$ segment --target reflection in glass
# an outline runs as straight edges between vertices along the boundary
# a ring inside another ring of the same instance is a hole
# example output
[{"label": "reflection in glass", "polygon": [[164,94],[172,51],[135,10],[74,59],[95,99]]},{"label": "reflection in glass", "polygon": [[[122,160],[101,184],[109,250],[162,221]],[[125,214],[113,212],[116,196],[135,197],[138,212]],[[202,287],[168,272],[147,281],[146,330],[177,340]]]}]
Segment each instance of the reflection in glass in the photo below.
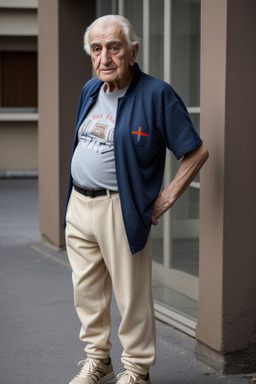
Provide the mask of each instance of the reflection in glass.
[{"label": "reflection in glass", "polygon": [[164,32],[164,25],[163,21],[164,17],[164,0],[150,0],[150,20],[149,24],[150,38],[150,59],[149,65],[150,75],[154,76],[158,78],[163,79],[164,78],[163,69],[163,60],[164,62],[163,54]]},{"label": "reflection in glass", "polygon": [[140,42],[138,55],[136,61],[140,66],[142,70],[143,66],[143,62],[142,64],[143,58],[143,0],[130,0],[124,2],[124,15],[132,24],[137,35],[141,41]]},{"label": "reflection in glass", "polygon": [[[150,75],[163,79],[163,64],[164,60],[163,53],[164,27],[163,19],[164,17],[164,0],[150,0],[149,25],[150,40],[149,49],[149,67]],[[152,226],[152,243],[153,259],[155,262],[163,264],[163,220],[164,219],[160,218],[158,226]]]},{"label": "reflection in glass", "polygon": [[[191,119],[197,131],[200,132],[200,115],[199,111],[200,101],[200,8],[201,4],[200,0],[171,0],[167,2],[163,0],[103,0],[97,0],[97,15],[121,13],[131,21],[134,26],[136,33],[142,40],[137,61],[142,68],[151,75],[165,80],[164,75],[164,65],[169,73],[167,80],[171,79],[171,84],[184,101],[189,110]],[[153,292],[155,301],[180,313],[185,313],[189,318],[197,319],[197,298],[198,270],[199,248],[199,202],[200,192],[199,175],[191,185],[164,217],[159,220],[158,226],[152,228],[153,264]],[[171,154],[167,159],[166,183],[173,178],[180,164]],[[169,52],[164,52],[164,42],[170,44],[171,59],[169,61]],[[143,39],[145,49],[143,54]],[[171,9],[169,14],[169,4]]]},{"label": "reflection in glass", "polygon": [[172,85],[179,94],[187,106],[200,106],[200,40],[200,0],[194,0],[192,1],[172,0],[172,17],[171,21],[172,29],[171,50],[172,54],[171,73]]},{"label": "reflection in glass", "polygon": [[[172,0],[172,35],[171,46],[172,58],[171,73],[172,85],[184,101],[187,107],[194,107],[200,105],[200,0],[186,1]],[[194,276],[198,276],[199,262],[199,202],[200,188],[198,175],[192,184],[175,204],[171,211],[171,219],[172,223],[171,228],[172,247],[170,254],[170,267]],[[200,132],[200,117],[199,113],[191,113],[190,116],[196,130]],[[172,162],[172,175],[174,176],[179,165],[174,159]]]},{"label": "reflection in glass", "polygon": [[155,262],[163,264],[163,219],[161,218],[157,226],[152,226],[152,257]]},{"label": "reflection in glass", "polygon": [[113,9],[112,6],[113,6],[112,1],[113,0],[97,0],[96,7],[96,8],[97,17],[102,17],[100,16],[111,14]]},{"label": "reflection in glass", "polygon": [[199,276],[199,188],[189,187],[176,203],[172,209],[172,221],[173,225],[172,242],[172,250],[170,260],[170,267],[195,276]]}]

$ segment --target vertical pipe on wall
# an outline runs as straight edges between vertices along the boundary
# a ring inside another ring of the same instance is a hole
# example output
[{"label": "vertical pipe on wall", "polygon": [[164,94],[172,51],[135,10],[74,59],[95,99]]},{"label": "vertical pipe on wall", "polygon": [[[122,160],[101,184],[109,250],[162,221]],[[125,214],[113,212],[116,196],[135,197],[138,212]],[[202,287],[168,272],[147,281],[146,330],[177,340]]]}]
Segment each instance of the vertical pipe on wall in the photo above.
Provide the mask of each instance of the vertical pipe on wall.
[{"label": "vertical pipe on wall", "polygon": [[[171,26],[172,17],[171,19],[172,4],[172,0],[164,0],[164,80],[169,83],[171,82],[171,43],[172,39],[171,30],[172,24]],[[164,267],[169,269],[171,267],[172,261],[171,233],[171,210],[168,210],[165,214],[163,218],[163,247]],[[167,151],[166,158],[166,162],[164,178],[164,188],[168,185],[171,179],[172,173],[172,159],[171,155],[169,151]]]}]

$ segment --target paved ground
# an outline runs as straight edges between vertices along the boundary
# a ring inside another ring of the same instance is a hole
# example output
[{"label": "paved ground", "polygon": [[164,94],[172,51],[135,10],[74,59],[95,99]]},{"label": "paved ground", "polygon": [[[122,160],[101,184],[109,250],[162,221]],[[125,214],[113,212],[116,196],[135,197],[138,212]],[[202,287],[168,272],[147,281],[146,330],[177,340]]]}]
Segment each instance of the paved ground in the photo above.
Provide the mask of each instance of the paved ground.
[{"label": "paved ground", "polygon": [[[83,346],[79,340],[78,335],[80,325],[73,306],[71,273],[66,254],[41,243],[38,227],[37,200],[37,179],[0,179],[0,365],[0,384],[68,384],[70,379],[77,373],[77,364],[83,357]],[[251,382],[251,379],[237,376],[222,376],[196,360],[194,356],[195,340],[169,326],[157,321],[157,343],[158,357],[156,365],[151,370],[152,383],[157,384],[203,383],[208,384],[222,383],[245,384]],[[121,347],[117,338],[117,331],[120,318],[114,299],[112,305],[112,340],[113,346],[112,359],[116,374],[123,370],[120,361]],[[114,379],[111,384],[115,383]]]}]

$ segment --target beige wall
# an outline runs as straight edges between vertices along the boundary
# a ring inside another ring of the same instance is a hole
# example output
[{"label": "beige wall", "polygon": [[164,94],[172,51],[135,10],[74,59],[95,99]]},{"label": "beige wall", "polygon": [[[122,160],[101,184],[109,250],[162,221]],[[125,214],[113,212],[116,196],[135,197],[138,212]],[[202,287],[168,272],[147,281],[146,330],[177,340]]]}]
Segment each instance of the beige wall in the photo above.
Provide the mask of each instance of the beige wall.
[{"label": "beige wall", "polygon": [[14,121],[4,122],[0,121],[0,173],[5,174],[6,171],[37,171],[38,165],[38,157],[37,128],[37,121],[25,121],[27,122]]},{"label": "beige wall", "polygon": [[11,8],[28,8],[26,9],[33,8],[37,8],[38,6],[38,0],[0,0],[0,7]]},{"label": "beige wall", "polygon": [[0,35],[9,36],[17,36],[15,35],[24,36],[37,36],[37,17],[36,9],[18,9],[2,8],[0,7],[1,11],[0,12]]},{"label": "beige wall", "polygon": [[256,21],[256,5],[254,0],[202,0],[201,90],[201,131],[210,153],[210,159],[202,172],[201,189],[200,277],[199,308],[199,318],[197,330],[197,353],[198,357],[225,372],[247,371],[256,369],[256,296],[255,261],[256,238],[255,234],[256,222],[256,206],[255,202],[256,190],[255,168],[256,160],[255,144],[256,140],[256,117],[255,113],[256,87],[256,56],[255,51]]},{"label": "beige wall", "polygon": [[94,18],[95,4],[94,0],[88,1],[78,0],[74,3],[67,0],[39,0],[39,109],[40,113],[39,126],[39,212],[40,230],[42,237],[58,246],[64,246],[64,232],[62,227],[71,153],[73,138],[76,112],[79,96],[83,85],[91,76],[91,64],[90,59],[83,51],[83,34],[86,27]]},{"label": "beige wall", "polygon": [[[37,133],[38,113],[18,113],[9,111],[9,113],[0,113],[0,172],[4,174],[11,172],[31,171],[36,172],[38,168],[38,138]],[[37,51],[37,0],[0,0],[0,51]],[[1,88],[0,90],[0,99],[1,97]]]}]

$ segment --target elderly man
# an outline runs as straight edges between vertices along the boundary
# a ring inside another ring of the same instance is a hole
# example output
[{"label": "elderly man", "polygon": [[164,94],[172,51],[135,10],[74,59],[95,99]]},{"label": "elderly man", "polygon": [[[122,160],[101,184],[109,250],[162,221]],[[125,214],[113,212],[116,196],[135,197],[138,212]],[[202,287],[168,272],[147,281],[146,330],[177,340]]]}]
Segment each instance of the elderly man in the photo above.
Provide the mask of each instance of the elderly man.
[{"label": "elderly man", "polygon": [[[86,384],[105,383],[114,377],[110,354],[110,306],[113,287],[121,317],[121,322],[118,334],[123,347],[122,360],[125,370],[117,376],[117,384],[131,383],[136,384],[151,383],[149,369],[155,362],[155,326],[151,284],[151,250],[150,227],[157,224],[159,219],[175,202],[188,186],[208,157],[208,152],[193,127],[183,102],[171,87],[161,80],[149,76],[141,71],[135,61],[138,50],[138,40],[129,21],[121,16],[108,15],[96,20],[87,29],[85,35],[85,50],[90,53],[96,77],[84,85],[79,102],[72,156],[70,181],[67,201],[66,224],[66,244],[73,275],[75,306],[82,325],[80,337],[86,344],[85,349],[86,357],[79,373],[69,384]],[[178,159],[184,157],[176,175],[167,188],[160,193],[164,169],[166,148],[170,149]]]}]

